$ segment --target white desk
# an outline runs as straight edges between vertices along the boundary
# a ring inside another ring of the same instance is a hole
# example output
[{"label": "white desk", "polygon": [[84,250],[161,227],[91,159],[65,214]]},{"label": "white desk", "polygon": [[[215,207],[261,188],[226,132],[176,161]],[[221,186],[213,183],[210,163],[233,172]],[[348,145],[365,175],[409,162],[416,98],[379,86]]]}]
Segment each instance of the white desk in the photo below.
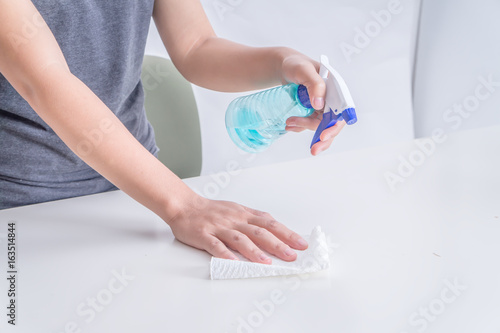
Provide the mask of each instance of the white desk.
[{"label": "white desk", "polygon": [[[300,233],[307,233],[316,225],[321,225],[334,243],[332,270],[304,277],[211,281],[208,276],[210,255],[176,242],[167,225],[120,191],[9,210],[0,212],[0,233],[6,233],[6,224],[10,219],[17,222],[18,266],[18,324],[15,329],[6,324],[5,306],[7,300],[5,236],[2,240],[0,258],[2,277],[0,281],[1,332],[66,332],[73,332],[71,321],[83,332],[239,332],[251,332],[475,332],[500,332],[500,240],[500,126],[457,133],[437,146],[435,152],[392,192],[384,178],[385,171],[397,172],[399,154],[407,158],[417,147],[412,142],[244,170],[221,189],[218,198],[234,200],[255,208],[271,212],[275,217]],[[214,180],[209,176],[185,180],[187,184],[201,191]],[[135,279],[119,283],[111,271],[122,271]],[[100,312],[85,304],[88,298],[97,298],[106,305],[95,305]],[[448,286],[455,283],[467,288],[453,290]]]}]

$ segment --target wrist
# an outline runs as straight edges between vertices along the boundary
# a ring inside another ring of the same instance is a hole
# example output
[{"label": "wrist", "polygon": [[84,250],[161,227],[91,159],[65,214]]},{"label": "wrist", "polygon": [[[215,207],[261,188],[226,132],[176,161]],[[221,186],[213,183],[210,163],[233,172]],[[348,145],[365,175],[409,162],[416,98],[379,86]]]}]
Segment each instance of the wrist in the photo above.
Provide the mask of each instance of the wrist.
[{"label": "wrist", "polygon": [[287,47],[276,47],[274,50],[274,69],[275,76],[282,84],[286,84],[289,83],[289,82],[286,77],[283,69],[286,59],[292,55],[297,54],[297,51]]},{"label": "wrist", "polygon": [[185,214],[194,209],[202,209],[208,204],[208,199],[202,197],[185,185],[185,189],[175,189],[170,192],[176,195],[172,195],[165,199],[161,205],[161,213],[157,214],[170,226],[180,216]]},{"label": "wrist", "polygon": [[316,66],[319,70],[319,64],[313,60],[301,53],[294,49],[286,47],[279,47],[276,51],[276,74],[279,78],[283,84],[294,83],[299,83],[300,79],[297,74],[303,73],[305,69],[312,64],[315,68]]}]

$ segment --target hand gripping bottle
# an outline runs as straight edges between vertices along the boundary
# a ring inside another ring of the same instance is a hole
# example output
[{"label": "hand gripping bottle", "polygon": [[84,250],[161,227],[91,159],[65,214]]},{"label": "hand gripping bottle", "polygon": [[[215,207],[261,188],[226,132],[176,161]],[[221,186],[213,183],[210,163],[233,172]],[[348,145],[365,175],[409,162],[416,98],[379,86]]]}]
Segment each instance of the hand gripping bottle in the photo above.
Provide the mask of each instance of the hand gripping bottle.
[{"label": "hand gripping bottle", "polygon": [[[226,127],[229,135],[235,144],[244,151],[254,153],[262,151],[268,147],[278,138],[286,133],[285,128],[287,119],[292,116],[306,117],[314,113],[305,85],[290,84],[270,89],[251,95],[238,98],[231,102],[226,112]],[[320,135],[322,131],[334,125],[338,121],[345,120],[349,125],[354,124],[357,120],[354,103],[347,87],[343,79],[329,64],[326,56],[321,56],[321,63],[320,74],[325,81],[326,85],[325,111],[321,122],[313,138],[311,146],[320,140]]]}]

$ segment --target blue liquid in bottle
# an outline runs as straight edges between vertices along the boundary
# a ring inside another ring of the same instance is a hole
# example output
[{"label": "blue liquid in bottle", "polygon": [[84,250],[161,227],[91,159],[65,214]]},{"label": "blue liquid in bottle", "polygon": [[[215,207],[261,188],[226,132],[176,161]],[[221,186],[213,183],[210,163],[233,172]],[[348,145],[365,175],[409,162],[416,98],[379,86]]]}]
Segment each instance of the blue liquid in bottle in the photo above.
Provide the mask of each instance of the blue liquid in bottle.
[{"label": "blue liquid in bottle", "polygon": [[305,85],[289,84],[267,90],[251,95],[238,98],[231,102],[226,113],[226,127],[229,135],[235,144],[240,148],[245,151],[253,153],[260,152],[266,149],[277,139],[286,133],[285,128],[287,119],[292,116],[306,117],[312,114],[314,110],[311,106]]}]

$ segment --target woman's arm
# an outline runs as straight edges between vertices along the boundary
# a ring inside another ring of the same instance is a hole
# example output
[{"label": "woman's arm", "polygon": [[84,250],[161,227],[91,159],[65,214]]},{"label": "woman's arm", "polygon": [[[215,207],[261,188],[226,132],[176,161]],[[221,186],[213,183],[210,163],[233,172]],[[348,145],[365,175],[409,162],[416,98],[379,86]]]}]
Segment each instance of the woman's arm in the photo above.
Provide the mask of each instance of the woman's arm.
[{"label": "woman's arm", "polygon": [[[289,248],[302,249],[308,247],[299,236],[277,222],[269,215],[233,203],[208,200],[197,195],[138,142],[112,112],[90,89],[71,73],[56,40],[30,0],[0,0],[0,71],[37,113],[55,132],[71,150],[102,175],[133,198],[157,214],[170,225],[176,237],[183,242],[222,258],[234,258],[234,254],[227,248],[226,244],[256,262],[269,263],[270,261],[255,243],[259,243],[262,248],[285,260],[295,260],[296,254]],[[80,149],[80,144],[86,140],[85,133],[96,132],[103,138],[90,149]],[[36,33],[26,36],[23,32],[23,23],[28,20],[37,26]]]},{"label": "woman's arm", "polygon": [[[0,50],[0,71],[37,113],[75,153],[89,165],[113,183],[160,215],[166,218],[176,210],[178,205],[177,201],[190,194],[190,190],[141,145],[110,110],[90,89],[71,73],[56,40],[36,9],[29,0],[12,1],[8,0],[0,0]],[[103,138],[90,149],[79,149],[85,140],[85,133],[97,131]],[[36,22],[36,33],[26,37],[22,28],[25,21]],[[175,188],[180,199],[171,195],[161,188]]]},{"label": "woman's arm", "polygon": [[[283,47],[267,47],[263,48],[249,47],[220,38],[216,36],[204,12],[199,0],[156,0],[153,15],[157,27],[163,42],[173,62],[180,72],[191,82],[198,85],[209,89],[229,92],[253,90],[289,82],[306,85],[314,108],[320,110],[324,107],[325,83],[318,73],[319,63],[292,49]],[[310,117],[292,117],[287,120],[287,130],[297,132],[307,129],[316,130],[320,122],[321,113],[317,112]],[[312,146],[311,153],[315,155],[328,148],[346,123],[340,122],[334,126],[324,131],[321,136],[321,141]]]}]

